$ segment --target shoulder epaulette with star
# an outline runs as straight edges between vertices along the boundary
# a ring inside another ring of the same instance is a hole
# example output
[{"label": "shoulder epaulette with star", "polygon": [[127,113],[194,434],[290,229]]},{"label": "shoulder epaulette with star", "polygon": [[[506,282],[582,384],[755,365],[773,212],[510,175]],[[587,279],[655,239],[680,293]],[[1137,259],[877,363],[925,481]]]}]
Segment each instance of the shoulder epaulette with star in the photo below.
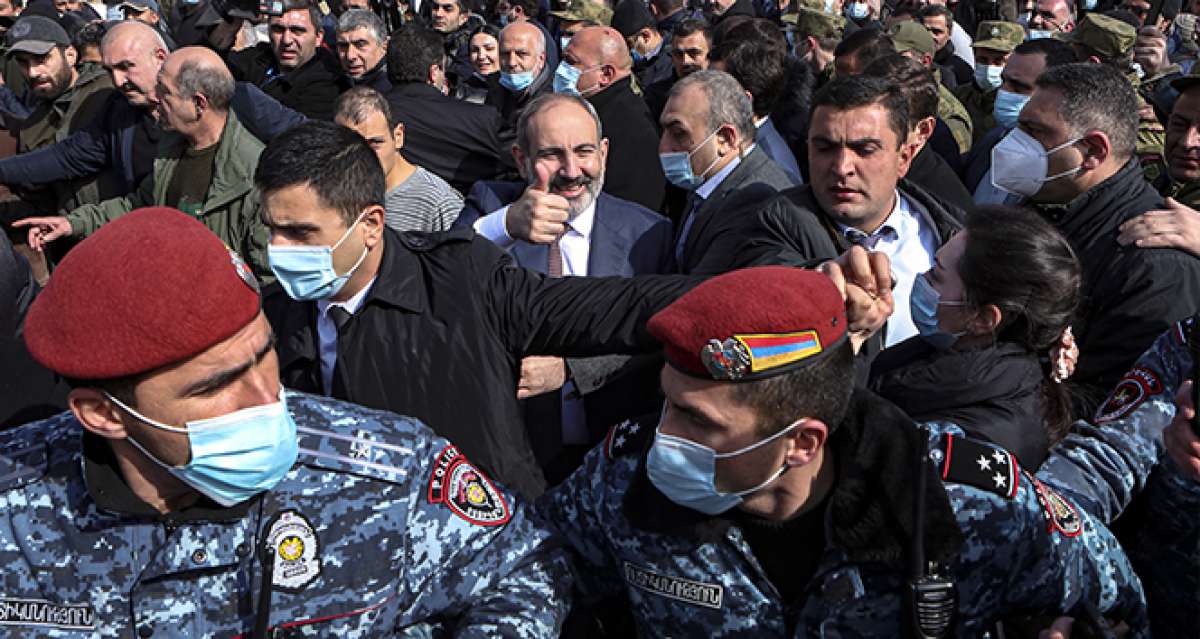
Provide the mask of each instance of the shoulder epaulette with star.
[{"label": "shoulder epaulette with star", "polygon": [[943,457],[941,471],[943,481],[967,485],[996,494],[1006,499],[1012,499],[1016,495],[1020,479],[1019,463],[1011,453],[991,444],[958,436],[948,434],[943,438],[942,447]]},{"label": "shoulder epaulette with star", "polygon": [[620,456],[638,454],[644,450],[649,440],[653,437],[660,413],[653,413],[636,419],[626,420],[613,426],[606,436],[603,444],[605,457],[610,460]]}]

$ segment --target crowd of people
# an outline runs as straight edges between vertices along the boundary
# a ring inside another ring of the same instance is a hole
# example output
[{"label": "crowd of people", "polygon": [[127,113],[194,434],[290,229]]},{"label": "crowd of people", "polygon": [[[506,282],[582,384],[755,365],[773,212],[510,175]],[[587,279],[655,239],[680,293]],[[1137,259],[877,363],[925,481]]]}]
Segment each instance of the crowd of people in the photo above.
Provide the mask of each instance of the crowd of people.
[{"label": "crowd of people", "polygon": [[1200,346],[1200,4],[1170,0],[106,0],[0,0],[0,225],[0,634],[16,636],[355,637],[1184,637],[1200,625],[1200,424],[1192,391]]}]

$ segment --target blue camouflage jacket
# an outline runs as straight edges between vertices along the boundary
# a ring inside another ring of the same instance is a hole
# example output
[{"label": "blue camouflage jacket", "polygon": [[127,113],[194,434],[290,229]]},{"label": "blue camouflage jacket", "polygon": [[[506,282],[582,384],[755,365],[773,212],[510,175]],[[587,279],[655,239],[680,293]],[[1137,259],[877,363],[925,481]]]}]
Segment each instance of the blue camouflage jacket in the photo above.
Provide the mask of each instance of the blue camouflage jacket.
[{"label": "blue camouflage jacket", "polygon": [[[756,558],[736,522],[683,509],[657,491],[645,475],[644,458],[657,418],[619,424],[570,479],[538,500],[534,511],[567,540],[575,552],[578,587],[587,601],[625,595],[643,637],[896,637],[905,634],[908,613],[901,600],[909,579],[906,561],[888,548],[908,549],[917,455],[906,457],[923,435],[897,408],[864,391],[856,391],[849,416],[831,435],[838,474],[825,517],[826,542],[816,572],[800,602],[784,602],[762,567],[764,561],[787,561],[786,557]],[[1111,532],[1050,488],[1021,470],[1012,454],[985,443],[969,440],[952,424],[930,424],[930,455],[943,481],[931,478],[925,551],[955,579],[959,602],[954,637],[980,637],[998,619],[1061,614],[1086,600],[1107,616],[1123,619],[1133,628],[1130,636],[1147,636],[1144,600],[1139,582]],[[885,513],[882,526],[863,526],[875,508]],[[839,430],[860,433],[839,438]]]},{"label": "blue camouflage jacket", "polygon": [[528,518],[526,505],[481,474],[451,445],[414,420],[329,399],[288,392],[288,406],[299,429],[299,458],[287,476],[269,492],[227,509],[206,500],[191,508],[161,517],[133,495],[118,474],[109,446],[83,431],[70,412],[0,434],[0,633],[7,637],[248,637],[262,608],[264,565],[271,576],[269,624],[281,636],[389,637],[414,624],[430,624],[465,637],[556,637],[572,585],[566,555]]},{"label": "blue camouflage jacket", "polygon": [[1139,491],[1144,497],[1136,526],[1126,544],[1130,558],[1144,582],[1154,636],[1194,636],[1200,622],[1200,550],[1200,485],[1181,473],[1168,456],[1162,454],[1162,430],[1176,414],[1175,396],[1183,382],[1193,378],[1194,360],[1189,349],[1190,334],[1195,318],[1181,321],[1160,336],[1120,380],[1096,414],[1095,425],[1086,427],[1091,441],[1068,438],[1063,455],[1053,455],[1038,473],[1074,494],[1103,517],[1116,517]]}]

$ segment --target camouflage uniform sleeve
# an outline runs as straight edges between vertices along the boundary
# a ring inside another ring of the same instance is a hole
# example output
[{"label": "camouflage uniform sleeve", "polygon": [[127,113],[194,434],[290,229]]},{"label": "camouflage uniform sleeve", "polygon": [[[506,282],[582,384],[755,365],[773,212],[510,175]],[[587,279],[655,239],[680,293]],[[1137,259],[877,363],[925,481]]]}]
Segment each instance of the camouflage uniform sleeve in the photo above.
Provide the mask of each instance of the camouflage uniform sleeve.
[{"label": "camouflage uniform sleeve", "polygon": [[545,529],[531,519],[526,505],[486,477],[453,446],[439,439],[413,453],[423,460],[416,466],[424,489],[415,496],[407,520],[408,556],[402,584],[412,602],[410,621],[441,619],[454,627],[454,637],[557,637],[570,603],[572,578],[566,553]]},{"label": "camouflage uniform sleeve", "polygon": [[[954,569],[958,581],[961,615],[968,626],[1015,616],[1071,614],[1085,600],[1108,618],[1124,621],[1131,629],[1131,637],[1148,636],[1148,620],[1142,586],[1127,557],[1112,533],[1094,518],[1048,486],[1021,470],[1015,459],[1000,448],[976,442],[975,450],[986,450],[991,465],[980,484],[946,482],[946,490],[967,539]],[[986,627],[962,627],[965,635],[980,636]],[[938,462],[950,469],[951,447]],[[972,465],[977,461],[972,456],[957,463]],[[996,483],[991,483],[989,473],[995,473]]]},{"label": "camouflage uniform sleeve", "polygon": [[[608,499],[616,500],[613,508],[620,509],[620,495],[609,495],[605,476],[611,461],[606,453],[606,445],[602,444],[588,453],[582,466],[564,482],[539,498],[534,507],[534,515],[569,543],[576,566],[576,585],[585,601],[597,601],[619,593],[624,585],[617,577],[618,571],[608,548],[604,532],[607,528],[604,513],[610,510]],[[621,459],[615,463],[625,464],[633,461]]]},{"label": "camouflage uniform sleeve", "polygon": [[1081,420],[1075,424],[1070,434],[1054,448],[1037,473],[1038,479],[1066,495],[1100,521],[1109,523],[1121,513],[1133,497],[1144,488],[1162,453],[1162,431],[1175,415],[1174,397],[1182,382],[1191,376],[1192,359],[1187,347],[1186,338],[1192,319],[1178,323],[1159,337],[1122,378],[1094,417],[1094,424]]}]

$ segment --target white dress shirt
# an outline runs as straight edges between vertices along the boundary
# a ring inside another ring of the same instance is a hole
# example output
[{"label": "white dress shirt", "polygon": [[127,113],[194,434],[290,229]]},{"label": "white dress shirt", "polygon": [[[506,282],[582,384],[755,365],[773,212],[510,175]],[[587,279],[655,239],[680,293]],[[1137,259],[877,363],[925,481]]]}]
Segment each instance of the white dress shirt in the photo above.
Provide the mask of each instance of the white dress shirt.
[{"label": "white dress shirt", "polygon": [[[567,224],[567,232],[558,240],[563,259],[563,276],[587,276],[591,234],[594,226],[595,200],[589,206]],[[583,399],[579,395],[573,380],[568,380],[560,391],[562,398],[562,418],[563,440],[565,444],[590,444]],[[479,218],[474,225],[476,232],[490,240],[508,251],[517,241],[508,234],[505,223],[508,205]]]},{"label": "white dress shirt", "polygon": [[334,306],[343,308],[352,315],[360,309],[374,283],[374,277],[367,285],[352,297],[344,302],[332,302],[328,300],[317,300],[317,309],[318,313],[317,326],[319,345],[321,375],[324,393],[329,396],[332,392],[332,378],[336,366],[337,354],[337,328],[329,314],[329,309]]},{"label": "white dress shirt", "polygon": [[[865,248],[883,253],[888,256],[895,281],[893,296],[895,304],[894,311],[887,324],[885,347],[891,346],[917,334],[917,330],[911,318],[910,307],[910,297],[916,276],[931,269],[938,246],[936,232],[914,209],[913,205],[897,192],[893,210],[881,225],[862,242]],[[849,227],[838,224],[841,230],[845,234]]]}]

